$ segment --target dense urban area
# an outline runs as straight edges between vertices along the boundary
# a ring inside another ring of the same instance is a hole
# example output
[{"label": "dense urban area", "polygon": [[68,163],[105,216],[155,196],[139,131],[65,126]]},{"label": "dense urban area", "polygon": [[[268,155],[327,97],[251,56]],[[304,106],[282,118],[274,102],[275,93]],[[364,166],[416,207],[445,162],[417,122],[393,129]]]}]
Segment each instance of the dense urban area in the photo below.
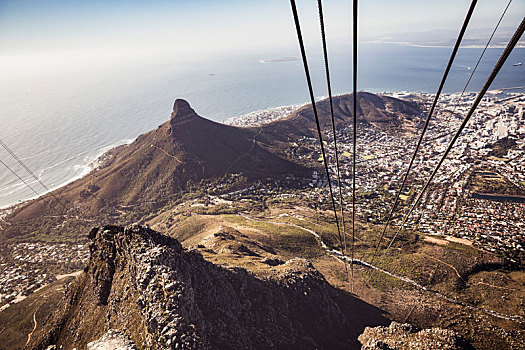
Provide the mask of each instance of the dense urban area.
[{"label": "dense urban area", "polygon": [[[435,178],[408,222],[409,228],[416,228],[425,233],[463,238],[465,242],[493,252],[524,251],[525,203],[525,95],[520,93],[505,93],[500,90],[493,90],[484,98]],[[403,130],[386,131],[368,127],[358,129],[356,185],[359,197],[357,213],[362,219],[371,223],[380,224],[390,210],[401,179],[419,136],[403,134]],[[401,195],[402,204],[397,210],[398,215],[406,212],[423,184],[430,175],[475,99],[476,93],[455,93],[442,95],[437,112],[432,119],[405,190]],[[341,182],[344,189],[345,203],[350,203],[352,155],[352,128],[338,129],[339,158],[342,172]],[[326,178],[322,172],[314,172],[309,191],[301,194],[305,199],[314,198],[327,203],[328,190]],[[295,156],[300,159],[305,158],[322,161],[317,138],[304,138],[296,146]],[[235,120],[235,125],[242,126],[264,125],[268,121],[274,121],[278,110],[270,110],[245,118],[241,117]],[[433,100],[432,94],[400,92],[386,94],[393,97],[415,101],[424,106],[423,119]],[[335,176],[336,171],[333,153],[329,157],[333,184],[337,184]],[[403,216],[399,215],[393,220],[393,226],[400,224]],[[334,137],[328,132],[329,140]]]},{"label": "dense urban area", "polygon": [[59,279],[64,275],[74,271],[82,269],[87,260],[88,256],[87,246],[80,244],[73,245],[67,244],[25,243],[3,246],[0,255],[0,311],[11,302],[16,302],[21,300],[26,296],[34,292],[40,288]]}]

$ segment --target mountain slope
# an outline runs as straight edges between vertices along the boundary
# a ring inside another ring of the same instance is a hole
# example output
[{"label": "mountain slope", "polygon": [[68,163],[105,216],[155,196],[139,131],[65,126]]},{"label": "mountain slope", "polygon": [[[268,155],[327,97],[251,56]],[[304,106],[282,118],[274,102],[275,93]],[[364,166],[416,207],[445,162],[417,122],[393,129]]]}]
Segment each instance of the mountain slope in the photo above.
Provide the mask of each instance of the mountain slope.
[{"label": "mountain slope", "polygon": [[154,202],[160,205],[175,194],[202,180],[218,177],[231,173],[241,174],[251,179],[260,179],[268,177],[278,177],[291,173],[298,177],[310,175],[310,170],[302,165],[296,164],[264,148],[257,142],[258,130],[249,128],[238,128],[214,122],[198,116],[185,100],[175,100],[171,119],[154,130],[139,136],[133,143],[113,149],[105,155],[106,161],[102,168],[54,192],[65,205],[57,206],[51,198],[32,201],[14,212],[10,219],[19,220],[32,219],[48,213],[50,204],[63,213],[63,207],[70,209],[77,209],[77,213],[85,216],[98,215],[101,209],[117,205],[132,206],[138,203]]},{"label": "mountain slope", "polygon": [[109,226],[91,233],[91,256],[84,273],[70,286],[60,310],[31,340],[27,348],[44,349],[51,344],[64,345],[68,349],[73,347],[84,348],[86,344],[99,338],[109,329],[120,329],[135,342],[139,348],[156,349],[176,348],[183,349],[345,349],[358,347],[357,337],[367,325],[387,324],[381,311],[329,285],[321,274],[306,260],[294,259],[275,268],[272,278],[260,278],[240,268],[227,269],[205,261],[198,251],[185,251],[178,241],[146,228],[135,225],[126,227]]},{"label": "mountain slope", "polygon": [[[400,100],[392,97],[364,92],[358,92],[357,120],[361,127],[376,127],[387,130],[412,128],[421,121],[421,111],[418,105],[413,102]],[[286,118],[269,124],[264,127],[263,137],[269,135],[269,144],[274,138],[285,142],[291,135],[296,136],[317,137],[315,121],[312,106],[308,104],[294,112]],[[351,127],[353,120],[352,112],[353,108],[353,94],[347,94],[333,97],[334,116],[337,127]],[[315,103],[323,132],[331,130],[331,122],[329,100],[325,99]]]},{"label": "mountain slope", "polygon": [[[106,223],[116,223],[120,221],[135,221],[180,198],[179,194],[190,189],[199,189],[201,181],[217,181],[237,173],[243,177],[232,181],[231,190],[247,187],[247,183],[260,179],[279,179],[290,174],[298,178],[310,178],[312,170],[320,166],[318,162],[310,162],[289,157],[294,153],[294,143],[304,136],[317,138],[317,134],[311,106],[301,108],[286,118],[258,128],[240,128],[217,123],[200,117],[185,100],[176,100],[170,120],[155,129],[140,136],[131,144],[118,147],[106,153],[101,167],[82,178],[39,199],[21,205],[8,216],[2,228],[7,238],[28,239],[58,227],[65,234],[90,227],[93,220]],[[384,129],[415,127],[420,121],[420,110],[415,103],[403,101],[390,97],[361,92],[359,96],[358,120],[362,127],[376,127]],[[350,127],[352,122],[352,94],[334,97],[334,111],[338,127]],[[317,104],[323,131],[330,131],[329,103],[326,99]],[[59,205],[55,198],[61,199]]]}]

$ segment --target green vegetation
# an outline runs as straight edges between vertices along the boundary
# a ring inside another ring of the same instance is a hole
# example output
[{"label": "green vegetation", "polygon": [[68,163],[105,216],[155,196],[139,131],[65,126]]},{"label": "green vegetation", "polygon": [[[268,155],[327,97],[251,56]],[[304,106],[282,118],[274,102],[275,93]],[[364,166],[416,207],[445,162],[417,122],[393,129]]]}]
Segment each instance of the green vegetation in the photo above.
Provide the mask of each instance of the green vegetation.
[{"label": "green vegetation", "polygon": [[506,195],[525,195],[525,190],[517,186],[513,183],[497,172],[487,168],[488,169],[481,169],[478,171],[473,172],[471,180],[470,188],[473,192],[497,194]]},{"label": "green vegetation", "polygon": [[206,222],[202,218],[196,217],[190,217],[185,220],[179,223],[176,228],[172,233],[173,236],[182,241],[192,237],[197,234],[204,230],[206,226]]},{"label": "green vegetation", "polygon": [[384,274],[375,270],[370,272],[370,277],[369,284],[374,288],[380,291],[384,292],[389,291],[393,289],[404,289],[411,290],[414,288],[411,284],[401,281],[398,279]]},{"label": "green vegetation", "polygon": [[515,148],[517,145],[516,141],[514,138],[506,137],[499,140],[492,146],[492,150],[489,154],[489,156],[497,158],[502,158],[507,154],[509,150]]},{"label": "green vegetation", "polygon": [[318,257],[324,254],[324,251],[318,241],[309,233],[294,227],[286,227],[286,229],[280,231],[280,234],[273,238],[277,248],[285,250],[299,257],[310,259]]}]

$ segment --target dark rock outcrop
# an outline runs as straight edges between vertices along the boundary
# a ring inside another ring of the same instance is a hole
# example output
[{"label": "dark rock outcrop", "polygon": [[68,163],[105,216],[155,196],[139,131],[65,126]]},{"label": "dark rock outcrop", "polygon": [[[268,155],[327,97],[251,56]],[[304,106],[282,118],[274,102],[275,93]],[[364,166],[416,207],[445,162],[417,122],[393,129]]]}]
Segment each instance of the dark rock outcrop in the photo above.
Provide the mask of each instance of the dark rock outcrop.
[{"label": "dark rock outcrop", "polygon": [[474,349],[458,334],[452,330],[436,328],[425,329],[421,330],[408,324],[401,324],[396,322],[392,322],[389,327],[366,327],[365,331],[359,336],[359,340],[362,344],[362,350],[433,350],[437,349],[446,350],[453,350]]},{"label": "dark rock outcrop", "polygon": [[357,337],[367,325],[386,324],[379,310],[330,286],[319,272],[305,259],[293,259],[276,267],[273,278],[260,278],[240,268],[228,269],[207,262],[198,251],[186,251],[178,241],[141,226],[135,225],[126,227],[110,226],[92,231],[91,258],[83,274],[70,286],[60,311],[32,338],[28,348],[44,349],[50,344],[83,350],[89,343],[101,338],[110,329],[121,329],[139,348],[156,349],[338,349],[358,348]]},{"label": "dark rock outcrop", "polygon": [[200,118],[194,110],[189,104],[188,102],[182,99],[176,99],[173,107],[173,111],[169,122],[170,124],[170,132],[174,128],[178,126],[199,118]]}]

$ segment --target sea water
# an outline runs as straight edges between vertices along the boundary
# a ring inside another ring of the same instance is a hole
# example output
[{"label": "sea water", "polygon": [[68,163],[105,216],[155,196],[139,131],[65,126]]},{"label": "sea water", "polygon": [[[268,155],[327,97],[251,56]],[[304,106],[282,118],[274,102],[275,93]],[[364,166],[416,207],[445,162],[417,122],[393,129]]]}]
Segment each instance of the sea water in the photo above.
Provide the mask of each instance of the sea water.
[{"label": "sea water", "polygon": [[[69,66],[53,70],[23,70],[0,75],[0,137],[50,189],[59,187],[88,173],[92,162],[105,151],[114,146],[132,141],[139,135],[152,129],[169,119],[175,98],[185,98],[201,116],[217,121],[272,107],[303,104],[309,100],[302,63],[296,51],[285,50],[225,57],[206,57],[182,63],[176,57],[151,55],[147,60],[134,61],[133,56],[119,63]],[[359,48],[359,64],[358,89],[372,92],[393,91],[414,91],[435,93],[449,57],[452,48],[423,47],[389,44],[362,44]],[[352,83],[351,45],[344,45],[329,52],[333,93],[338,94],[350,92]],[[460,92],[470,75],[482,50],[473,48],[466,48],[459,51],[444,92]],[[0,208],[37,196],[0,163]],[[525,47],[514,51],[491,88],[521,87],[525,85],[525,69],[511,64],[525,61]],[[308,53],[316,97],[327,95],[322,57],[319,49]],[[478,91],[503,50],[490,48],[487,52],[467,91]],[[1,147],[0,158],[40,194],[46,191]]]}]

